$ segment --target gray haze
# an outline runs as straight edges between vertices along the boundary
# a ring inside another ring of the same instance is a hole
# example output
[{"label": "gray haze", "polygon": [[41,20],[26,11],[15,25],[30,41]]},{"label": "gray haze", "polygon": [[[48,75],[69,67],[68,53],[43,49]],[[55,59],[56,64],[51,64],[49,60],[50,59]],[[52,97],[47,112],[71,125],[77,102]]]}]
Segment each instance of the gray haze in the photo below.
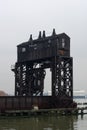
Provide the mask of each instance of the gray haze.
[{"label": "gray haze", "polygon": [[[47,35],[51,35],[53,27],[54,28],[56,29],[56,33],[60,33],[64,32],[68,34],[71,38],[71,55],[74,59],[74,89],[76,90],[80,89],[81,90],[86,90],[87,92],[87,0],[0,0],[0,90],[4,90],[8,93],[13,94],[14,92],[14,74],[10,69],[11,65],[15,63],[17,54],[16,53],[16,46],[20,43],[24,42],[28,40],[30,34],[33,34],[33,38],[37,38],[39,30],[44,31],[42,30],[46,30]],[[46,90],[49,90],[49,73],[48,75],[47,82],[47,86]]]}]

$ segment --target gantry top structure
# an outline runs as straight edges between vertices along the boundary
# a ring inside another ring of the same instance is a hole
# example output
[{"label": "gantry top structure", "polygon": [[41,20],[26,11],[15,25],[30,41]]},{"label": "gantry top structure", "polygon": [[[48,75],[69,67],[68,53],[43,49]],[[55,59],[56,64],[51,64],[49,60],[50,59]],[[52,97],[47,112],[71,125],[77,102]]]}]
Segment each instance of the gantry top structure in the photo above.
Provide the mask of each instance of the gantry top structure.
[{"label": "gantry top structure", "polygon": [[50,68],[51,72],[51,84],[52,96],[55,96],[63,98],[67,97],[72,99],[73,95],[73,59],[74,58],[70,57],[70,37],[66,34],[64,33],[58,34],[57,35],[54,28],[51,36],[46,36],[45,32],[44,30],[42,36],[40,31],[39,34],[38,38],[33,40],[32,35],[30,35],[29,41],[23,43],[18,45],[17,48],[17,62],[16,62],[14,71],[15,73],[15,96],[43,96],[44,86],[44,80],[46,75],[46,71],[44,71],[48,68]]},{"label": "gantry top structure", "polygon": [[20,62],[31,61],[42,60],[48,58],[50,58],[56,56],[62,56],[66,57],[64,56],[69,57],[70,55],[70,40],[69,36],[64,33],[58,34],[57,35],[54,28],[53,31],[53,32],[51,36],[46,37],[45,32],[46,31],[43,31],[43,35],[41,35],[41,30],[39,33],[38,39],[33,40],[32,37],[32,35],[30,35],[30,37],[29,41],[23,43],[18,45],[17,48],[18,55],[17,56],[17,61]]}]

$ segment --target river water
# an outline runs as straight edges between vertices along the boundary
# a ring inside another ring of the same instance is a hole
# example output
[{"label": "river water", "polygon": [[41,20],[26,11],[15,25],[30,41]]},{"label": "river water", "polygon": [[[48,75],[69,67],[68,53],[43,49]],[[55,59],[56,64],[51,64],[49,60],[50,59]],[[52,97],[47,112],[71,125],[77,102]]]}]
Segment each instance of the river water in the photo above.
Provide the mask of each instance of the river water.
[{"label": "river water", "polygon": [[41,116],[35,117],[23,118],[25,117],[19,118],[21,117],[15,118],[17,117],[12,118],[8,117],[10,118],[0,119],[0,130],[86,130],[87,128],[87,115],[82,115],[84,116],[78,115],[80,116]]},{"label": "river water", "polygon": [[[75,116],[57,116],[59,115],[53,116],[49,116],[45,115],[45,116],[25,117],[27,118],[23,117],[20,117],[16,118],[18,117],[11,118],[13,117],[3,118],[4,119],[0,118],[0,130],[86,130],[87,128],[87,115],[82,115],[84,116],[78,115],[80,116],[73,115]],[[84,103],[82,102],[87,102],[87,99],[76,99],[75,101],[79,103],[79,102]],[[83,105],[79,106],[77,107],[83,107]]]}]

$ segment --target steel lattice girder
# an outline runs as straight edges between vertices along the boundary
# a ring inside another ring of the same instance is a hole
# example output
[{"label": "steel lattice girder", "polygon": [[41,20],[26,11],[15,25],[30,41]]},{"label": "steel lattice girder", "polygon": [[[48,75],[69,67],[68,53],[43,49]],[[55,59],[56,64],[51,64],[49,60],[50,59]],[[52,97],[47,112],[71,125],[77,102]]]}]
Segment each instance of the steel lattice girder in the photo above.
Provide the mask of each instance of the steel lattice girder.
[{"label": "steel lattice girder", "polygon": [[73,94],[73,60],[70,56],[70,58],[64,57],[55,57],[54,59],[53,57],[52,72],[52,95],[57,96],[57,95],[59,96],[63,96],[61,97],[65,96],[68,96],[72,98]]},{"label": "steel lattice girder", "polygon": [[18,95],[39,95],[43,95],[44,85],[44,79],[46,74],[45,71],[46,68],[50,68],[51,69],[52,81],[52,96],[65,96],[63,97],[67,96],[71,98],[72,98],[73,94],[73,58],[71,57],[62,57],[56,56],[51,58],[50,59],[43,62],[44,61],[39,61],[41,62],[37,63],[39,65],[38,68],[35,66],[36,63],[32,63],[32,64],[27,62],[21,63],[17,63],[16,65],[15,78],[15,94]]}]

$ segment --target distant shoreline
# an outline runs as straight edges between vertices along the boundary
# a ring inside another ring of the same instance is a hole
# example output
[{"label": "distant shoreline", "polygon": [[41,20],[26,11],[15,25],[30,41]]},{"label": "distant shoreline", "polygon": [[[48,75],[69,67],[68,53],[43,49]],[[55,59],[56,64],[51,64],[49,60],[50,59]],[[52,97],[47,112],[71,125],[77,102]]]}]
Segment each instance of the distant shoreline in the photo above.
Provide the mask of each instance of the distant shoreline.
[{"label": "distant shoreline", "polygon": [[83,99],[87,98],[86,96],[73,96],[73,99]]}]

